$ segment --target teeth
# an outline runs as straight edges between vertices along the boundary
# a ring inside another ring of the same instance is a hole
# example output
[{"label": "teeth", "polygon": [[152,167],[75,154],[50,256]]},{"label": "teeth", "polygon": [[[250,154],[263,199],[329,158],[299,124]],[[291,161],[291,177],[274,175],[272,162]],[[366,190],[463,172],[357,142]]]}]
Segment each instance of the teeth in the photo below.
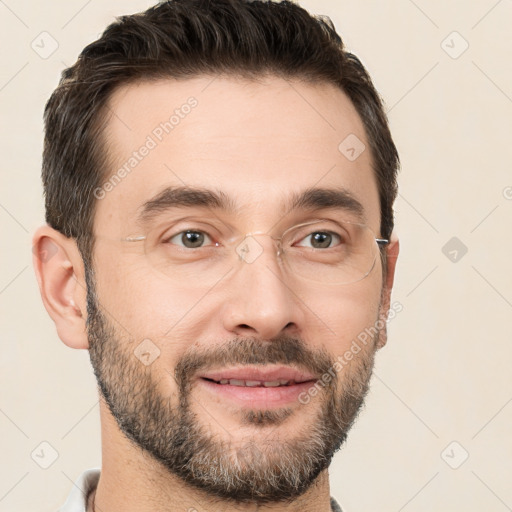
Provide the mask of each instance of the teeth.
[{"label": "teeth", "polygon": [[281,386],[292,385],[296,382],[292,380],[288,380],[264,381],[246,380],[232,379],[221,379],[218,383],[223,385],[228,384],[236,386],[247,387],[276,387]]},{"label": "teeth", "polygon": [[263,385],[265,387],[276,387],[280,385],[280,382],[278,381],[272,381],[268,382],[264,382]]},{"label": "teeth", "polygon": [[239,386],[243,386],[245,385],[245,381],[241,380],[234,379],[230,379],[229,382],[230,385]]},{"label": "teeth", "polygon": [[251,381],[247,380],[246,382],[245,380],[245,386],[250,387],[256,387],[261,385],[261,382],[259,381]]}]

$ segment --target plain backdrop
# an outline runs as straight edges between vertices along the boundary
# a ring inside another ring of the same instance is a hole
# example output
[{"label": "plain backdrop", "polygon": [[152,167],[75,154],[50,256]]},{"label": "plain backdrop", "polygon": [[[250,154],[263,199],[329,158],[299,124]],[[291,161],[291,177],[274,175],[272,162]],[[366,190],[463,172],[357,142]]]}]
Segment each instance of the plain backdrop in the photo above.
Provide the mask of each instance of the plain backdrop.
[{"label": "plain backdrop", "polygon": [[[389,324],[389,344],[379,353],[367,405],[331,467],[331,490],[346,512],[512,511],[512,380],[511,375],[512,339],[510,325],[512,306],[512,97],[511,42],[512,8],[511,0],[389,0],[303,0],[302,5],[315,13],[330,16],[349,49],[363,59],[385,101],[393,134],[401,156],[400,193],[395,209],[401,250],[393,299],[404,308]],[[87,352],[69,349],[61,342],[41,302],[31,263],[31,235],[44,218],[40,174],[43,134],[42,113],[45,102],[57,84],[61,71],[73,63],[84,46],[95,39],[115,16],[143,10],[154,3],[147,0],[65,0],[51,2],[0,0],[0,29],[2,49],[0,72],[1,134],[0,263],[0,430],[1,434],[0,511],[54,511],[65,501],[73,482],[84,469],[101,465],[99,412],[96,385]]]}]

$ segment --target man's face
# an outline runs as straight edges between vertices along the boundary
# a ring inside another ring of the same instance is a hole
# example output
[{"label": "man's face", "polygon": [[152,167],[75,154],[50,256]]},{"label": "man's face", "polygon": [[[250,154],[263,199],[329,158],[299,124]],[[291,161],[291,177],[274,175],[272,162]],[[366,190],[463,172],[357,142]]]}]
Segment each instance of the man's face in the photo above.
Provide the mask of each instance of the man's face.
[{"label": "man's face", "polygon": [[[360,333],[373,326],[383,313],[380,307],[383,282],[380,257],[367,277],[353,284],[338,285],[303,278],[286,270],[280,261],[269,237],[256,236],[250,249],[258,255],[248,263],[235,254],[228,265],[218,266],[216,258],[229,239],[256,232],[279,237],[287,228],[316,219],[355,219],[351,206],[286,209],[291,196],[312,188],[341,190],[361,204],[360,218],[379,236],[379,198],[368,149],[354,160],[338,149],[341,142],[351,134],[368,146],[360,119],[347,97],[331,85],[308,85],[270,77],[259,83],[226,78],[200,78],[181,81],[162,81],[130,85],[117,90],[109,104],[112,114],[105,136],[114,164],[105,174],[105,182],[126,163],[125,171],[98,195],[94,226],[96,244],[88,292],[88,327],[91,360],[103,394],[120,430],[171,472],[196,487],[226,499],[261,502],[278,501],[302,494],[326,467],[343,440],[362,403],[372,368],[377,337],[371,339],[351,361],[343,361],[343,355]],[[173,187],[205,188],[229,198],[236,211],[211,206],[166,204],[164,191]],[[311,393],[314,382],[330,372],[330,376]],[[172,236],[192,229],[193,237]],[[285,380],[295,380],[303,384],[282,385]],[[167,261],[160,253],[164,238]],[[217,383],[235,376],[236,382]]]}]

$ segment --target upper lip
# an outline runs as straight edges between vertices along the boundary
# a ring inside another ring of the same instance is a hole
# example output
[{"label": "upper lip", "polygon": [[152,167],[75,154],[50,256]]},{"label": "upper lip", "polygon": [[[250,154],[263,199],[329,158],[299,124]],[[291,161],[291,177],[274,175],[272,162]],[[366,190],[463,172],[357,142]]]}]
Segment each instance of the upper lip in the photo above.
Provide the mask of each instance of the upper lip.
[{"label": "upper lip", "polygon": [[246,366],[242,367],[235,367],[209,371],[201,373],[198,377],[219,381],[225,379],[232,379],[269,382],[281,380],[294,381],[297,383],[315,380],[317,379],[313,374],[290,367],[282,366],[263,367]]}]

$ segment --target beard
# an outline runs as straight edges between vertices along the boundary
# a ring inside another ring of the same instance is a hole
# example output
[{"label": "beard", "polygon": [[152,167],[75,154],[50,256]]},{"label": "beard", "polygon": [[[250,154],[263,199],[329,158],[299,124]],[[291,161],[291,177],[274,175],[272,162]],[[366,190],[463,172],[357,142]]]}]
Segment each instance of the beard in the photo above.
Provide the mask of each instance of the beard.
[{"label": "beard", "polygon": [[[87,324],[90,358],[101,394],[120,430],[138,449],[142,449],[170,473],[190,486],[222,501],[259,504],[291,501],[309,489],[323,470],[327,469],[335,452],[340,449],[363,404],[373,369],[376,336],[329,383],[319,387],[319,392],[309,403],[274,409],[240,409],[240,423],[257,431],[250,437],[236,439],[228,432],[214,433],[193,409],[191,395],[198,370],[237,365],[284,364],[294,366],[320,376],[333,369],[335,358],[323,350],[309,348],[301,339],[284,336],[267,341],[250,338],[236,338],[222,345],[201,349],[191,346],[177,361],[174,371],[158,375],[134,356],[132,341],[126,340],[103,313],[96,296],[92,272],[86,269],[88,315]],[[300,413],[304,421],[296,421],[301,427],[293,428],[293,434],[283,436],[278,427]],[[159,380],[173,377],[178,390],[165,396],[158,388]]]}]

